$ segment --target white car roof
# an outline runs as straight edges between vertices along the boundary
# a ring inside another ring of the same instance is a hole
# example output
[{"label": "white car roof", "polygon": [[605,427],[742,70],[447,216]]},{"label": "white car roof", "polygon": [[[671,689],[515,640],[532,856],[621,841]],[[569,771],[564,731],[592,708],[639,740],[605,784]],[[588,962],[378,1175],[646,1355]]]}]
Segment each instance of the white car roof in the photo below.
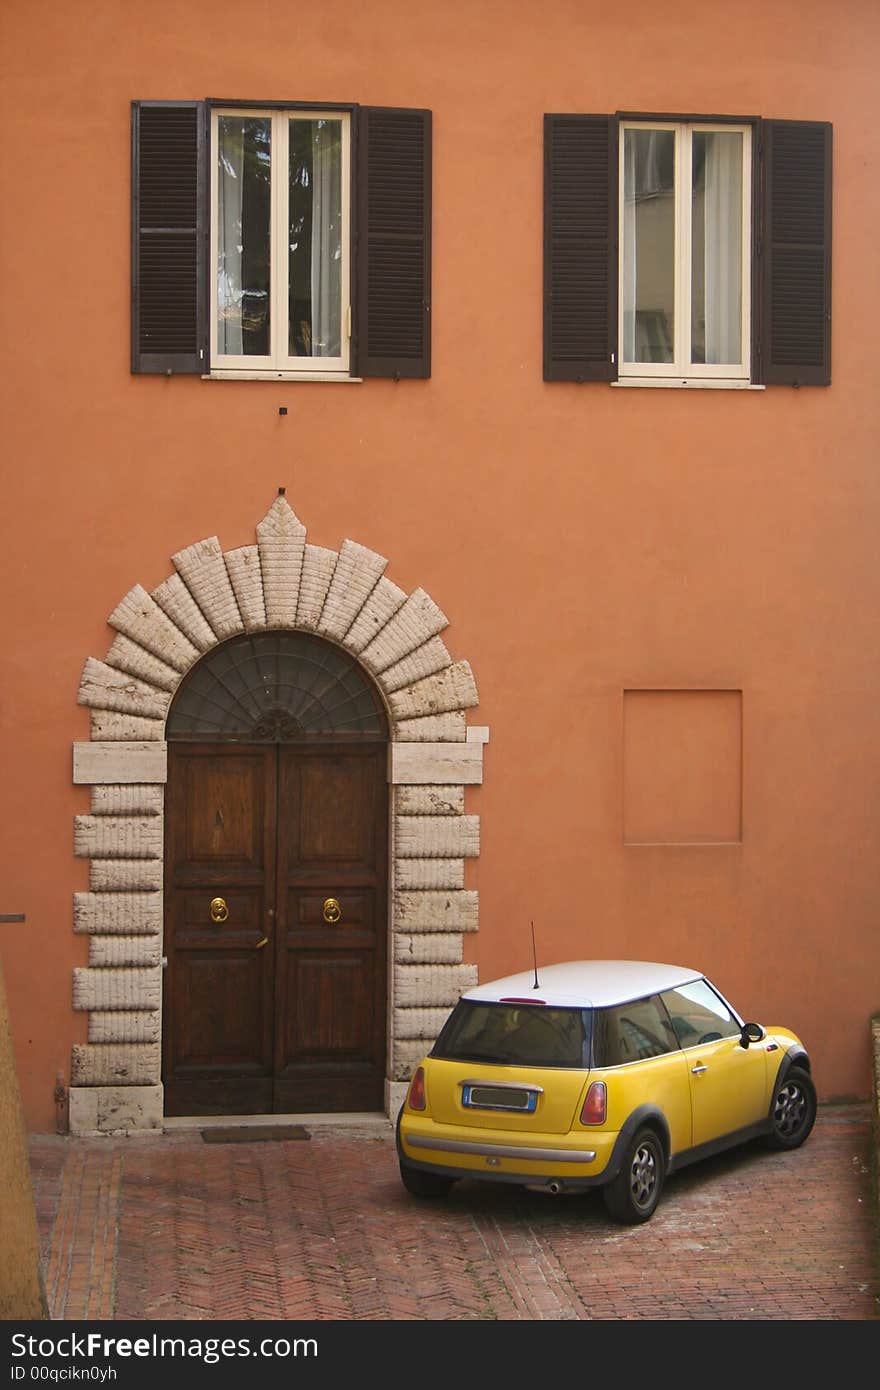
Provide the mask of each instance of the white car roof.
[{"label": "white car roof", "polygon": [[535,970],[531,969],[471,988],[462,995],[463,999],[496,1002],[513,997],[534,1002],[567,1006],[585,1006],[604,1007],[632,1000],[703,978],[702,972],[677,965],[629,960],[581,960],[542,966],[537,969],[538,988],[535,988]]}]

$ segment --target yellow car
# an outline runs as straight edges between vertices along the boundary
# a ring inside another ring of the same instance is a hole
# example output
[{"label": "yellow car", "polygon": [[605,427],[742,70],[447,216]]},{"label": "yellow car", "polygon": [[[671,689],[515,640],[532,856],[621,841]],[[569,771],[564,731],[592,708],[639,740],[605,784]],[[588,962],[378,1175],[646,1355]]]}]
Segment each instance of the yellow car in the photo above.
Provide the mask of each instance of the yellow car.
[{"label": "yellow car", "polygon": [[644,1223],[655,1211],[666,1175],[696,1160],[757,1137],[773,1149],[794,1149],[808,1137],[816,1115],[816,1096],[807,1049],[792,1031],[745,1022],[702,973],[673,965],[633,961],[594,960],[557,964],[475,987],[462,995],[431,1051],[415,1071],[397,1121],[397,1145],[402,1183],[416,1197],[443,1197],[458,1178],[514,1183],[550,1193],[601,1187],[609,1216],[624,1224]]}]

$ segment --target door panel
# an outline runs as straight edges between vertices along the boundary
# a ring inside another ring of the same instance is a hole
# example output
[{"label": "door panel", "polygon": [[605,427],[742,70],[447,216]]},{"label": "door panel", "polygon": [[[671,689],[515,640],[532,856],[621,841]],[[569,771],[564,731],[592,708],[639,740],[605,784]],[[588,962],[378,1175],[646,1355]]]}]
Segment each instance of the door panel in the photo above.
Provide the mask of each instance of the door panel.
[{"label": "door panel", "polygon": [[385,895],[387,844],[387,795],[385,745],[354,745],[332,749],[314,745],[280,749],[279,780],[278,897],[279,904],[275,1066],[282,1099],[294,1109],[342,1110],[382,1108],[384,1094],[386,970]]},{"label": "door panel", "polygon": [[[170,745],[166,816],[166,968],[163,1028],[166,1114],[259,1113],[271,1106],[273,1041],[272,1008],[274,985],[271,953],[261,946],[274,904],[274,864],[276,780],[275,748],[240,745]],[[212,902],[221,898],[224,905],[212,915]]]},{"label": "door panel", "polygon": [[[163,1066],[167,1114],[290,1112],[382,1109],[385,1071],[387,791],[385,745],[187,745],[169,744],[166,850],[166,969]],[[324,912],[328,898],[339,904]]]},{"label": "door panel", "polygon": [[698,1145],[755,1124],[767,1117],[765,1059],[764,1049],[753,1047],[744,1050],[738,1039],[725,1038],[701,1047],[690,1048],[685,1054],[689,1070],[693,1120],[693,1144]]}]

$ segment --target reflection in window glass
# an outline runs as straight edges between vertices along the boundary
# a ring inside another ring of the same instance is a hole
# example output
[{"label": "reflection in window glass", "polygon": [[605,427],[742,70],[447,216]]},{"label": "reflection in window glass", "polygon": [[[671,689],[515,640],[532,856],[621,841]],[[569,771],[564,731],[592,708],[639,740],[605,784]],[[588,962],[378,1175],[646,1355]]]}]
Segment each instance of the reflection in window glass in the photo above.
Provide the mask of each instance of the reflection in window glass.
[{"label": "reflection in window glass", "polygon": [[674,361],[675,237],[675,132],[671,130],[624,129],[623,287],[623,358],[624,362],[669,363]]},{"label": "reflection in window glass", "polygon": [[536,1065],[583,1068],[589,1066],[589,1011],[548,1006],[502,1004],[461,1000],[447,1021],[432,1051],[432,1056],[455,1060],[520,1065]]},{"label": "reflection in window glass", "polygon": [[341,357],[342,191],[342,125],[338,119],[290,119],[289,196],[289,352],[290,356]]},{"label": "reflection in window glass", "polygon": [[599,1011],[596,1022],[596,1058],[598,1066],[615,1066],[678,1051],[678,1045],[665,1011],[656,995]]},{"label": "reflection in window glass", "polygon": [[271,120],[266,117],[220,116],[219,123],[217,185],[217,342],[219,354],[266,356],[270,351],[270,228],[271,206]]},{"label": "reflection in window glass", "polygon": [[740,1036],[740,1026],[724,1003],[705,981],[699,980],[666,992],[661,996],[668,1011],[679,1043],[684,1048],[727,1037]]},{"label": "reflection in window glass", "polygon": [[742,356],[742,195],[743,139],[741,132],[694,131],[692,142],[692,362],[697,363],[739,363]]}]

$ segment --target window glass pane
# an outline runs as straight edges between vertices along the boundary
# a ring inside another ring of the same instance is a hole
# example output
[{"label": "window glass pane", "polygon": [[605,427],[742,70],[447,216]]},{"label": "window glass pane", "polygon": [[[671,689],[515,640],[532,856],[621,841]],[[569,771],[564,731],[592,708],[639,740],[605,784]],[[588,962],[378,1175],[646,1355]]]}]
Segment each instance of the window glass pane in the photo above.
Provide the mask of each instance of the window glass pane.
[{"label": "window glass pane", "polygon": [[674,359],[675,231],[674,183],[675,171],[675,132],[670,130],[624,129],[623,296],[623,360],[627,362],[672,363]]},{"label": "window glass pane", "polygon": [[692,143],[692,362],[697,363],[740,363],[742,356],[742,207],[743,137],[741,132],[717,132],[693,131]]},{"label": "window glass pane", "polygon": [[341,290],[342,258],[342,122],[337,119],[294,119],[290,120],[289,221],[289,352],[291,356],[340,357],[342,320]]},{"label": "window glass pane", "polygon": [[583,1068],[589,1065],[589,1011],[557,1007],[487,1003],[461,1000],[441,1032],[430,1055],[444,1059],[516,1065],[539,1065]]},{"label": "window glass pane", "polygon": [[658,998],[655,996],[599,1011],[596,1025],[596,1057],[598,1066],[616,1066],[678,1050],[678,1045],[667,1015]]},{"label": "window glass pane", "polygon": [[217,353],[268,356],[270,349],[270,222],[271,124],[270,117],[219,116],[217,204]]},{"label": "window glass pane", "polygon": [[724,1003],[705,981],[696,981],[665,993],[661,997],[668,1010],[675,1033],[682,1048],[686,1048],[722,1038],[740,1035],[740,1027]]}]

